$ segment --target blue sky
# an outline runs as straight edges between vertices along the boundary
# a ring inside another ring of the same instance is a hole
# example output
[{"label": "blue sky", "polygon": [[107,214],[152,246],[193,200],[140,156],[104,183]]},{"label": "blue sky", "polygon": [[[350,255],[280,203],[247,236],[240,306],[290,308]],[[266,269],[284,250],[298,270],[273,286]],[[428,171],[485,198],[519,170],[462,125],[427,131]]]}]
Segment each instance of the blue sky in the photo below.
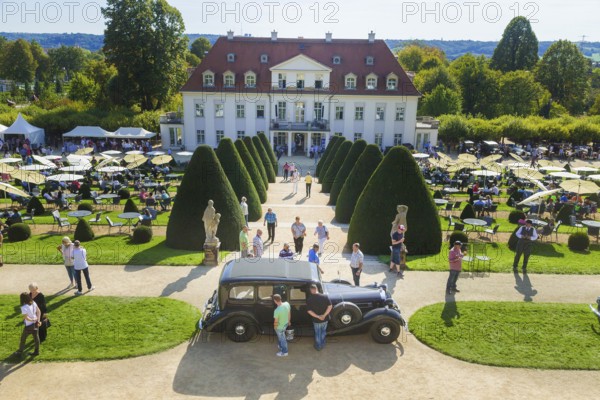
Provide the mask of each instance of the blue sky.
[{"label": "blue sky", "polygon": [[[323,37],[327,31],[333,32],[334,38],[366,38],[369,31],[374,30],[379,38],[401,39],[498,40],[508,22],[517,14],[529,17],[539,40],[565,39],[579,42],[584,34],[587,41],[600,41],[600,30],[598,23],[600,4],[599,0],[543,1],[517,1],[513,0],[479,1],[415,1],[359,0],[330,1],[324,0],[295,0],[217,1],[171,0],[170,4],[179,9],[183,16],[187,33],[201,33],[224,34],[230,28],[238,35],[243,33],[255,36],[269,36],[273,28],[279,32],[280,37]],[[70,0],[0,0],[0,31],[48,33],[76,32],[102,34],[104,27],[104,22],[99,14],[100,7],[105,5],[105,1]]]}]

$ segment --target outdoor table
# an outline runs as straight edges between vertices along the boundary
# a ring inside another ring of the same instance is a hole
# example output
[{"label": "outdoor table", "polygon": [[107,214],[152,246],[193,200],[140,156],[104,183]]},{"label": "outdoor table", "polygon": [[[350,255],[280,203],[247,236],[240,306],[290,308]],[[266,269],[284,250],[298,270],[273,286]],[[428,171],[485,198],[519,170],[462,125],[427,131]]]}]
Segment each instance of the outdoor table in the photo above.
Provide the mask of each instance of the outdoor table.
[{"label": "outdoor table", "polygon": [[588,220],[584,220],[580,222],[582,223],[582,224],[589,227],[600,228],[600,221]]},{"label": "outdoor table", "polygon": [[[98,196],[97,199],[102,200],[108,200],[112,201],[112,199],[119,198],[120,198],[120,195],[114,193],[110,194],[110,193],[108,194],[103,194]],[[113,205],[111,204],[109,203],[109,205]]]},{"label": "outdoor table", "polygon": [[449,201],[445,199],[434,199],[435,204],[439,206],[447,204]]},{"label": "outdoor table", "polygon": [[79,219],[79,220],[92,214],[92,212],[91,211],[83,210],[78,210],[76,211],[72,211],[67,213],[67,216],[70,217],[74,217]]},{"label": "outdoor table", "polygon": [[174,174],[173,173],[165,175],[165,178],[168,178],[168,180],[176,179],[178,180],[183,176],[179,174]]},{"label": "outdoor table", "polygon": [[533,225],[539,226],[544,227],[542,226],[546,226],[549,224],[545,221],[536,219],[531,219]]},{"label": "outdoor table", "polygon": [[122,213],[117,216],[122,219],[126,219],[129,227],[130,232],[131,230],[132,222],[130,222],[134,219],[138,219],[141,215],[140,213],[132,212],[125,212],[127,213]]},{"label": "outdoor table", "polygon": [[160,185],[159,184],[155,182],[144,182],[142,186],[145,188],[155,188]]},{"label": "outdoor table", "polygon": [[479,227],[480,228],[487,226],[487,222],[485,220],[474,218],[467,218],[462,221],[466,224],[473,226],[473,231],[477,233]]},{"label": "outdoor table", "polygon": [[459,189],[455,188],[445,188],[441,191],[448,193],[449,194],[454,194],[459,192]]}]

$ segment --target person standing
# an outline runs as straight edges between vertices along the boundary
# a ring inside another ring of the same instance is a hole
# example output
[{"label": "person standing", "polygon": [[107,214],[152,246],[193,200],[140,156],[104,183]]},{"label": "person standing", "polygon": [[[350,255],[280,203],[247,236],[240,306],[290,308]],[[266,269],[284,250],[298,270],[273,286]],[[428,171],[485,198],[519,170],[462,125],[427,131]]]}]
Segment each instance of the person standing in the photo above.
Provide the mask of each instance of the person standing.
[{"label": "person standing", "polygon": [[249,214],[247,201],[246,197],[243,197],[242,196],[240,205],[245,219],[246,226],[248,226],[249,220],[248,216]]},{"label": "person standing", "polygon": [[324,248],[325,241],[330,239],[329,238],[329,233],[327,227],[325,226],[324,225],[322,220],[318,220],[318,225],[315,230],[314,235],[316,235],[318,239],[319,252],[319,256],[321,256],[323,252]]},{"label": "person standing", "polygon": [[288,302],[283,302],[281,297],[278,293],[273,295],[273,300],[276,306],[274,313],[274,327],[278,340],[278,347],[279,351],[276,355],[280,357],[284,357],[288,356],[288,348],[285,330],[291,325],[291,308]]},{"label": "person standing", "polygon": [[258,229],[256,235],[253,240],[253,251],[254,257],[261,258],[263,254],[263,242],[261,237],[262,233],[262,230]]},{"label": "person standing", "polygon": [[73,265],[73,251],[74,247],[69,237],[63,237],[61,245],[58,246],[57,249],[63,256],[64,264],[67,271],[68,275],[70,281],[69,288],[75,286],[75,273]]},{"label": "person standing", "polygon": [[74,295],[82,295],[82,287],[81,274],[82,272],[85,278],[88,290],[90,291],[95,289],[91,282],[89,274],[89,266],[87,260],[87,252],[85,248],[81,246],[79,240],[75,240],[73,244],[74,244],[73,255],[73,262],[75,271],[75,275],[77,286],[77,290]]},{"label": "person standing", "polygon": [[283,172],[284,182],[286,182],[288,181],[289,169],[289,165],[286,161],[283,166]]},{"label": "person standing", "polygon": [[315,263],[322,275],[324,271],[320,266],[319,249],[319,245],[315,243],[309,251],[308,254],[308,261],[311,263]]},{"label": "person standing", "polygon": [[277,226],[277,218],[276,214],[272,211],[272,208],[268,208],[268,210],[266,214],[264,219],[263,226],[267,225],[268,237],[267,242],[271,241],[269,242],[273,243],[275,236],[275,229]]},{"label": "person standing", "polygon": [[462,269],[462,261],[463,257],[468,253],[462,250],[462,242],[456,240],[452,249],[450,249],[449,256],[449,275],[446,286],[446,294],[450,295],[456,293],[461,292],[457,288],[456,284],[459,276]]},{"label": "person standing", "polygon": [[519,239],[516,247],[516,252],[513,263],[513,272],[517,273],[519,261],[522,254],[523,256],[523,262],[522,269],[523,273],[527,273],[527,268],[528,260],[530,256],[533,243],[538,237],[537,231],[532,225],[532,220],[528,219],[524,225],[517,230],[516,235]]},{"label": "person standing", "polygon": [[29,294],[32,299],[38,307],[40,311],[40,320],[41,324],[38,331],[40,342],[41,344],[46,340],[47,332],[47,307],[45,297],[39,290],[38,286],[35,282],[31,282],[28,287],[30,292]]},{"label": "person standing", "polygon": [[240,246],[241,258],[245,258],[249,257],[249,241],[248,232],[249,228],[247,226],[243,226],[239,237]]},{"label": "person standing", "polygon": [[332,306],[330,299],[326,294],[322,294],[318,292],[318,288],[316,284],[311,284],[310,289],[311,294],[307,299],[307,312],[312,318],[315,336],[315,342],[314,347],[317,351],[321,351],[324,347],[326,343],[326,332]]},{"label": "person standing", "polygon": [[364,264],[364,256],[360,249],[360,243],[354,243],[352,249],[353,247],[353,252],[351,256],[350,265],[355,286],[360,286],[360,278]]},{"label": "person standing", "polygon": [[391,272],[396,272],[401,277],[403,277],[403,273],[400,267],[402,263],[401,260],[401,254],[402,246],[404,242],[404,237],[405,225],[398,225],[397,231],[392,234],[391,244],[392,252],[389,270]]},{"label": "person standing", "polygon": [[297,169],[293,169],[291,177],[291,182],[293,183],[293,187],[292,194],[297,194],[298,188],[298,183],[300,179],[299,173]]},{"label": "person standing", "polygon": [[294,225],[292,223],[291,229],[293,236],[295,246],[295,250],[298,255],[302,253],[304,237],[306,236],[306,228],[304,224],[300,222],[300,216],[296,216]]},{"label": "person standing", "polygon": [[308,171],[305,177],[306,191],[306,197],[309,198],[311,197],[312,175],[311,177],[310,171],[309,173]]},{"label": "person standing", "polygon": [[25,325],[21,335],[19,348],[16,353],[16,355],[22,355],[25,347],[25,343],[28,335],[32,335],[34,339],[34,352],[30,355],[35,356],[39,355],[39,350],[40,342],[38,329],[40,325],[41,313],[39,308],[27,292],[20,293],[21,312]]}]

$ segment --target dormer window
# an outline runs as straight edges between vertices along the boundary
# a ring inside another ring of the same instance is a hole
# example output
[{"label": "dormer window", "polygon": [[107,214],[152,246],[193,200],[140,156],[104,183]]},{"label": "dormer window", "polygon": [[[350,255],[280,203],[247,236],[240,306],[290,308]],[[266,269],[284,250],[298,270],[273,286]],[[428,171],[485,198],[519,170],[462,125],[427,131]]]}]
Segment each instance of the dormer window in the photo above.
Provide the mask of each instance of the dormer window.
[{"label": "dormer window", "polygon": [[224,87],[229,88],[230,88],[234,87],[235,83],[235,77],[233,73],[229,71],[225,73],[223,77],[224,80],[223,81]]},{"label": "dormer window", "polygon": [[248,88],[255,88],[256,86],[256,76],[254,72],[247,72],[245,75],[245,87]]},{"label": "dormer window", "polygon": [[333,57],[332,61],[334,65],[338,65],[341,64],[341,57],[339,56],[333,56]]},{"label": "dormer window", "polygon": [[377,76],[373,74],[371,74],[367,76],[366,81],[366,89],[369,90],[373,90],[377,89]]},{"label": "dormer window", "polygon": [[268,63],[268,55],[266,54],[261,54],[260,58],[260,62],[264,64]]},{"label": "dormer window", "polygon": [[205,71],[203,74],[203,86],[206,87],[214,87],[214,73],[211,71]]},{"label": "dormer window", "polygon": [[391,74],[387,76],[387,80],[386,85],[387,90],[397,90],[398,86],[398,79],[396,75],[395,74]]},{"label": "dormer window", "polygon": [[234,62],[235,60],[235,54],[233,53],[228,53],[227,56],[227,62]]},{"label": "dormer window", "polygon": [[365,60],[367,66],[368,65],[374,65],[374,57],[372,56],[367,56]]},{"label": "dormer window", "polygon": [[345,89],[349,89],[351,90],[356,89],[356,79],[357,81],[356,75],[352,74],[349,74],[345,76]]}]

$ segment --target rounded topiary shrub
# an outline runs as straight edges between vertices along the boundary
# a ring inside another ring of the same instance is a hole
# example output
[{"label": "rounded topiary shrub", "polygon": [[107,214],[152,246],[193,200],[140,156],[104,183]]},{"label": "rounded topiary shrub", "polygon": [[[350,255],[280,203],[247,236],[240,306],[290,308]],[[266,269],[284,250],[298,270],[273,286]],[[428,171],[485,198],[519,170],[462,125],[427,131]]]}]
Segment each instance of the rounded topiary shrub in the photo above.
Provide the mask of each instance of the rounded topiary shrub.
[{"label": "rounded topiary shrub", "polygon": [[518,224],[519,220],[525,219],[526,216],[524,212],[519,210],[514,210],[510,212],[509,217],[509,222],[514,224]]},{"label": "rounded topiary shrub", "polygon": [[94,211],[93,206],[91,203],[80,203],[78,206],[77,210],[84,211],[88,211],[92,212]]},{"label": "rounded topiary shrub", "polygon": [[453,245],[456,240],[461,241],[464,245],[464,243],[468,243],[468,236],[463,232],[457,231],[455,232],[454,232],[450,235],[449,242],[451,246]]},{"label": "rounded topiary shrub", "polygon": [[132,242],[136,244],[140,244],[147,243],[151,241],[153,235],[152,230],[150,227],[141,225],[134,229],[132,237]]},{"label": "rounded topiary shrub", "polygon": [[590,244],[589,236],[584,232],[577,232],[570,235],[568,239],[568,246],[570,250],[575,251],[584,251],[588,249]]},{"label": "rounded topiary shrub", "polygon": [[557,223],[559,221],[566,225],[570,225],[570,216],[573,215],[573,206],[572,204],[568,204],[564,203],[557,215],[556,219]]},{"label": "rounded topiary shrub", "polygon": [[440,190],[436,190],[433,195],[433,198],[436,199],[443,199],[443,196]]},{"label": "rounded topiary shrub", "polygon": [[134,199],[128,198],[125,204],[124,208],[124,212],[132,212],[139,213],[138,207],[137,206],[133,200]]},{"label": "rounded topiary shrub", "polygon": [[120,196],[121,200],[125,200],[130,198],[131,196],[129,190],[123,188],[119,190],[117,194]]},{"label": "rounded topiary shrub", "polygon": [[460,215],[460,219],[463,220],[470,218],[474,218],[476,217],[474,209],[472,205],[470,204],[466,204],[465,208],[462,211]]},{"label": "rounded topiary shrub", "polygon": [[45,209],[40,200],[40,199],[34,196],[35,197],[32,197],[27,205],[27,212],[31,214],[33,210],[35,214],[36,215],[42,215],[45,211]]},{"label": "rounded topiary shrub", "polygon": [[74,234],[74,240],[78,240],[81,242],[87,242],[92,240],[95,238],[95,234],[92,229],[88,221],[84,219],[80,219],[76,227]]},{"label": "rounded topiary shrub", "polygon": [[16,223],[11,225],[8,229],[8,237],[11,242],[17,242],[24,241],[31,237],[31,230],[29,226],[23,223]]}]

